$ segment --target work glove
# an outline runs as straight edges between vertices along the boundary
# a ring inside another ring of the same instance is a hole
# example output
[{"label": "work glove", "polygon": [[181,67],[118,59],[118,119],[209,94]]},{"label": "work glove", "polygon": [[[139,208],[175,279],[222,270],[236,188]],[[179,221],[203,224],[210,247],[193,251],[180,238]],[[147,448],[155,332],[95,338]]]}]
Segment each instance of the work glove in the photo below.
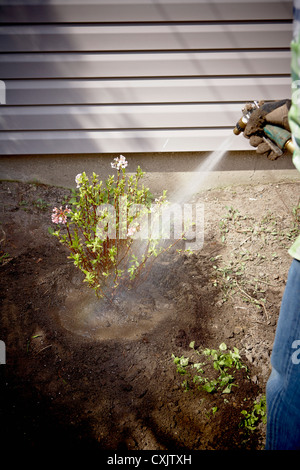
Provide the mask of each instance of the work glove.
[{"label": "work glove", "polygon": [[268,159],[273,160],[277,159],[278,157],[270,147],[268,143],[263,140],[264,133],[263,129],[266,124],[270,124],[284,128],[290,132],[290,129],[288,119],[288,113],[291,106],[291,100],[285,99],[269,103],[259,102],[259,108],[252,112],[243,133],[246,138],[248,138],[251,146],[256,147],[256,151],[259,155],[266,156]]}]

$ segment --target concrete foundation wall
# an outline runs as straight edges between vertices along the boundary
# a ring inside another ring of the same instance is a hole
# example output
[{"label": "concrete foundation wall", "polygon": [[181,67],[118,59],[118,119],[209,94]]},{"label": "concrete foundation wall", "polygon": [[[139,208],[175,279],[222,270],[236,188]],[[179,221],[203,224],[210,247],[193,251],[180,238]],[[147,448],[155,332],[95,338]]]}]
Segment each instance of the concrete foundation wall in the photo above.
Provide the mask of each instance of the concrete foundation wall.
[{"label": "concrete foundation wall", "polygon": [[[192,185],[196,192],[202,189],[232,185],[267,183],[286,181],[298,181],[300,177],[292,162],[291,154],[285,154],[275,161],[271,161],[263,157],[259,157],[254,151],[248,152],[227,152],[223,157],[218,165],[209,172],[203,174],[201,164],[209,158],[210,152],[178,153],[124,154],[128,162],[127,173],[135,173],[138,164],[145,171],[144,184],[154,193],[161,193],[165,188],[170,193],[178,191],[180,187],[188,187]],[[64,155],[18,156],[0,157],[0,179],[5,180],[16,180],[26,182],[37,182],[57,186],[75,188],[75,176],[84,171],[90,176],[93,172],[99,175],[101,180],[105,180],[109,174],[115,174],[116,170],[112,169],[110,163],[118,154],[88,155]]]}]

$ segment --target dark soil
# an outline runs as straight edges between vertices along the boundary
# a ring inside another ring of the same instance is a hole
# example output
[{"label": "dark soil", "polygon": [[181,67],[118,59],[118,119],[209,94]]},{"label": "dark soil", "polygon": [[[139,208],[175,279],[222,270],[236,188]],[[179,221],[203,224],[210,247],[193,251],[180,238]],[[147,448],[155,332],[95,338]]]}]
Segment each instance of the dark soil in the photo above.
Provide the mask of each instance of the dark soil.
[{"label": "dark soil", "polygon": [[[67,189],[2,181],[0,186],[2,207],[0,231],[1,245],[1,297],[0,338],[6,344],[6,365],[0,365],[1,394],[0,409],[2,449],[87,449],[110,450],[208,450],[263,449],[265,428],[262,423],[253,433],[240,426],[243,409],[251,410],[255,399],[263,395],[270,370],[269,362],[281,300],[291,260],[287,252],[294,236],[292,210],[298,202],[298,185],[294,183],[240,187],[211,190],[197,196],[204,203],[205,215],[205,235],[203,248],[191,255],[173,250],[157,260],[147,282],[138,289],[119,298],[117,310],[103,301],[96,301],[94,295],[82,281],[82,275],[67,257],[68,253],[48,231],[51,221],[51,210],[70,194]],[[249,373],[242,370],[236,373],[236,386],[226,397],[219,393],[211,394],[195,389],[185,392],[182,382],[184,378],[177,373],[172,355],[190,357],[194,354],[189,345],[193,340],[197,349],[216,348],[224,341],[229,349],[238,348]],[[230,205],[243,216],[235,217]]]}]

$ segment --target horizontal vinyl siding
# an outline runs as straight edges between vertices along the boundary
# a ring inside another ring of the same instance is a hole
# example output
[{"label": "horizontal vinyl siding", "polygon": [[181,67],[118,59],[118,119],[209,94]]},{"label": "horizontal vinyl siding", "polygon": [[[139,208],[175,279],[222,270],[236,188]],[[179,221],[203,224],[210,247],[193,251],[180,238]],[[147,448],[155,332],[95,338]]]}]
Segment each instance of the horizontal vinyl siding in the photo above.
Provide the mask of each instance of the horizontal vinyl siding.
[{"label": "horizontal vinyl siding", "polygon": [[24,107],[20,108],[12,107],[3,110],[0,120],[0,130],[41,130],[72,129],[76,130],[85,129],[133,129],[158,128],[158,121],[166,128],[212,128],[216,126],[216,116],[218,116],[217,124],[221,127],[231,127],[240,111],[240,104],[223,104],[220,111],[220,104],[161,104],[159,105],[152,105],[90,106],[56,106]]},{"label": "horizontal vinyl siding", "polygon": [[77,105],[96,104],[158,103],[162,102],[162,95],[164,103],[175,103],[179,101],[184,103],[217,102],[222,106],[222,102],[231,101],[244,102],[248,100],[271,100],[275,97],[282,97],[290,93],[290,76],[270,76],[260,77],[253,77],[191,78],[181,78],[111,79],[91,79],[87,80],[75,79],[40,80],[36,79],[32,80],[6,80],[6,99],[11,106],[20,105],[50,105],[71,104],[77,103]]},{"label": "horizontal vinyl siding", "polygon": [[108,23],[139,22],[165,22],[216,21],[246,21],[291,20],[291,2],[287,0],[253,0],[249,1],[243,0],[138,0],[89,0],[85,1],[79,0],[50,0],[46,1],[36,0],[1,0],[0,23]]},{"label": "horizontal vinyl siding", "polygon": [[259,52],[219,52],[161,53],[126,53],[104,54],[78,53],[72,54],[66,53],[56,54],[52,53],[46,54],[4,54],[0,57],[1,63],[1,73],[2,79],[30,78],[92,78],[144,77],[159,76],[163,77],[176,76],[224,76],[275,75],[286,73],[290,65],[290,51],[274,51]]},{"label": "horizontal vinyl siding", "polygon": [[[6,85],[6,105],[0,105],[0,154],[63,154],[127,152],[200,151],[214,150],[225,140],[241,114],[241,109],[246,101],[265,99],[272,100],[290,96],[290,43],[292,35],[292,1],[220,1],[198,0],[184,2],[175,0],[97,0],[84,2],[73,0],[50,0],[44,3],[37,0],[0,1],[0,78]],[[234,138],[230,144],[230,150],[249,150],[249,143],[241,136]]]},{"label": "horizontal vinyl siding", "polygon": [[154,25],[150,24],[141,26],[134,25],[114,26],[58,26],[54,25],[48,26],[0,26],[0,52],[53,52],[94,51],[98,52],[117,51],[125,51],[178,50],[183,49],[187,50],[242,49],[249,49],[282,48],[290,42],[291,28],[289,24],[282,24],[226,24]]}]

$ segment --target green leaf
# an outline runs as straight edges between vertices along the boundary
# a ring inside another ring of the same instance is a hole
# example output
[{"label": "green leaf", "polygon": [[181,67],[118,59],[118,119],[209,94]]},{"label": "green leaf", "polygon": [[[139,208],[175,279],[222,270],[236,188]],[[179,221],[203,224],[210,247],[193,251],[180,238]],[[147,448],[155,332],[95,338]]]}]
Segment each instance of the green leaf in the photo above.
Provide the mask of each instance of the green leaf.
[{"label": "green leaf", "polygon": [[203,388],[206,392],[211,393],[216,390],[215,384],[214,384],[210,382],[209,382],[205,384],[204,383]]},{"label": "green leaf", "polygon": [[189,362],[189,359],[182,356],[180,359],[180,364],[183,366],[187,366]]}]

